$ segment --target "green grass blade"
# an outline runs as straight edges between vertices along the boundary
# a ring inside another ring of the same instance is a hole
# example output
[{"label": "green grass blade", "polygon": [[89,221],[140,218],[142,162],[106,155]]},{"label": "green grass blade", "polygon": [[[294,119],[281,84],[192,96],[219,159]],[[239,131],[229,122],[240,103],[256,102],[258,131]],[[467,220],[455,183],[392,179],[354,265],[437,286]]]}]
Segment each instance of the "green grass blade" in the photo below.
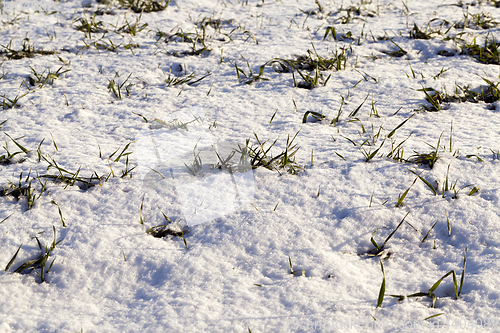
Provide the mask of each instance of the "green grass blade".
[{"label": "green grass blade", "polygon": [[134,114],[141,117],[146,123],[149,123],[148,119],[144,116],[141,114],[137,114],[139,113],[131,112]]},{"label": "green grass blade", "polygon": [[376,242],[373,236],[375,235],[376,231],[372,234],[372,236],[370,240],[373,245],[374,245],[375,249],[375,250],[379,250],[380,248],[378,244]]},{"label": "green grass blade", "polygon": [[432,104],[436,111],[440,111],[441,109],[440,103],[432,98],[432,97],[427,91],[430,89],[435,90],[431,88],[424,88],[422,85],[422,89],[419,89],[419,91],[423,91],[424,92],[426,96],[428,101]]},{"label": "green grass blade", "polygon": [[391,232],[382,245],[381,248],[385,248],[384,247],[386,244],[399,228],[403,223],[410,212],[408,211],[406,215],[403,218],[397,227]]},{"label": "green grass blade", "polygon": [[13,272],[16,273],[20,273],[24,271],[26,269],[30,267],[34,267],[42,263],[43,258],[40,258],[38,259],[29,260],[25,262],[18,268]]},{"label": "green grass blade", "polygon": [[418,178],[419,177],[417,177],[406,191],[401,195],[399,195],[398,200],[395,207],[398,207],[402,206],[405,198],[411,188],[415,183]]},{"label": "green grass blade", "polygon": [[270,122],[269,121],[270,125],[274,119],[276,114],[278,110],[276,110],[272,116]]},{"label": "green grass blade", "polygon": [[436,221],[429,230],[423,239],[421,243],[424,243],[425,241],[428,237],[430,233],[433,229],[437,223],[439,221]]},{"label": "green grass blade", "polygon": [[394,129],[391,131],[387,137],[388,138],[392,137],[397,130],[404,125],[407,121],[411,119],[415,114],[412,115],[401,123]]},{"label": "green grass blade", "polygon": [[408,188],[401,196],[401,193],[398,197],[398,200],[395,207],[401,207],[403,204],[404,200],[406,196],[409,191],[410,188]]},{"label": "green grass blade", "polygon": [[454,270],[452,274],[453,278],[454,290],[455,295],[455,299],[458,299],[459,294],[458,291],[457,283],[457,279],[455,271]]},{"label": "green grass blade", "polygon": [[451,226],[447,213],[447,212],[445,209],[446,217],[447,225],[449,236],[451,236]]},{"label": "green grass blade", "polygon": [[366,101],[369,96],[369,94],[368,94],[365,99],[354,111],[349,114],[349,117],[354,117],[358,112],[362,106]]},{"label": "green grass blade", "polygon": [[114,161],[114,162],[118,162],[120,159],[122,157],[130,154],[130,151],[129,153],[125,153],[126,149],[127,150],[131,143],[135,142],[133,141],[130,142],[126,145],[122,151]]},{"label": "green grass blade", "polygon": [[27,149],[22,146],[17,142],[9,135],[6,133],[5,133],[16,145],[17,146],[25,153],[27,154],[30,152]]}]

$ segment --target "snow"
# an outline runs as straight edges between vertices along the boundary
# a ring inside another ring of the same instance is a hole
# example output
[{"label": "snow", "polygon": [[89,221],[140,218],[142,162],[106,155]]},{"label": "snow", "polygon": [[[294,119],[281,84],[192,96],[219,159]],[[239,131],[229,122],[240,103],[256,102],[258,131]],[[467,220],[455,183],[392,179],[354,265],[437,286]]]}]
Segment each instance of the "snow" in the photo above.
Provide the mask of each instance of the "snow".
[{"label": "snow", "polygon": [[[31,180],[37,199],[29,210],[27,197],[0,196],[1,245],[0,268],[6,268],[21,244],[21,249],[9,269],[0,271],[0,332],[173,332],[177,331],[278,332],[450,331],[499,330],[500,180],[498,103],[443,103],[440,112],[423,111],[422,105],[428,106],[422,87],[453,94],[457,85],[478,90],[488,79],[498,83],[499,65],[484,64],[461,52],[464,44],[498,35],[499,29],[447,28],[473,14],[488,13],[492,19],[500,16],[493,2],[419,1],[398,3],[384,0],[355,2],[320,1],[323,13],[313,1],[173,0],[164,11],[139,14],[116,5],[83,1],[21,0],[1,2],[0,49],[21,50],[24,37],[39,50],[55,50],[57,54],[10,60],[2,53],[0,91],[5,103],[22,94],[17,107],[3,107],[0,120],[8,152],[22,151],[7,135],[31,152],[17,154],[10,164],[0,164],[1,184],[6,188]],[[293,73],[277,73],[269,62],[274,58],[289,59],[312,52],[326,58],[345,47],[349,55],[345,70],[322,72],[327,83],[310,90],[294,87]],[[295,174],[259,167],[249,171],[247,161],[239,170],[221,165],[214,149],[225,159],[233,147],[258,146],[257,137],[275,155],[280,154],[295,135],[296,163],[304,169]],[[211,52],[177,58],[167,52],[192,51],[192,44],[158,37],[156,33],[203,33],[197,23],[210,18],[222,20],[220,31],[206,26],[206,43]],[[451,274],[435,290],[435,309],[429,297],[410,297],[400,301],[392,296],[426,292],[444,275],[454,269],[460,287],[466,249],[465,280],[457,300]],[[403,158],[435,151],[439,141],[438,158],[432,170],[428,165],[399,162],[387,156],[403,140]],[[54,239],[54,227],[58,243],[49,256],[45,271],[54,262],[42,283],[40,268],[14,272],[25,261],[39,258]],[[72,186],[36,175],[59,175],[53,163],[86,179],[93,176],[91,188],[78,181]],[[111,13],[94,17],[109,32],[92,32],[90,38],[76,29],[82,16],[90,19],[99,8]],[[423,30],[430,20],[435,30],[444,21],[442,34],[428,40],[407,38],[415,22]],[[28,85],[30,74],[53,72],[70,70],[42,87]],[[165,223],[164,213],[172,222],[168,229],[185,235],[156,238],[145,231]],[[134,36],[118,30],[139,20],[149,25]],[[373,240],[380,246],[405,218],[378,256],[369,256]],[[195,79],[212,74],[192,85],[165,82],[193,74]],[[382,307],[376,308],[383,277],[380,261],[384,265],[386,286]],[[265,63],[262,79],[245,85],[243,73],[257,75]],[[324,114],[324,120],[302,122],[306,111]],[[340,24],[350,6],[362,8],[361,15],[350,12],[351,22]],[[120,99],[108,88],[111,81],[122,86]],[[397,51],[396,44],[408,53],[399,58],[383,53]],[[336,27],[337,40],[323,35],[329,26]],[[97,43],[119,46],[115,52],[93,46]],[[401,207],[396,207],[399,197],[410,187]],[[442,190],[447,180],[458,192]],[[451,57],[437,55],[442,49],[454,53]],[[436,196],[417,174],[436,188]],[[203,167],[195,168],[196,155],[202,159]],[[385,142],[370,162],[365,159]],[[121,179],[122,171],[134,168],[132,172]],[[338,123],[331,124],[342,106]],[[180,121],[187,124],[188,130],[178,127]],[[365,101],[355,116],[349,116]],[[46,180],[46,190],[38,197]],[[468,195],[475,186],[479,192]]]}]

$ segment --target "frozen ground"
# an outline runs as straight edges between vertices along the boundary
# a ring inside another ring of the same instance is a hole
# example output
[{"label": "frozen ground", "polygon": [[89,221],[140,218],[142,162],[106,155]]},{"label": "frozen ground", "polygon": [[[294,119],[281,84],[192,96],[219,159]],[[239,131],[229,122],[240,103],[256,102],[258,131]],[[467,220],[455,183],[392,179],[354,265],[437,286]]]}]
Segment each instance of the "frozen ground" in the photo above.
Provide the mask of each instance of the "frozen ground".
[{"label": "frozen ground", "polygon": [[[499,37],[497,1],[365,1],[174,0],[162,11],[138,13],[114,2],[31,0],[1,1],[0,36],[3,155],[1,168],[0,227],[0,332],[187,332],[428,331],[498,331],[500,326],[500,196],[498,56],[494,37]],[[224,161],[238,145],[228,168],[216,158],[214,148]],[[170,231],[176,235],[158,238],[152,234]],[[436,283],[451,270],[456,273],[457,298],[452,273]],[[466,102],[451,101],[455,92],[462,97]],[[268,168],[261,166],[274,157],[279,157]],[[473,48],[482,50],[481,63]]]}]

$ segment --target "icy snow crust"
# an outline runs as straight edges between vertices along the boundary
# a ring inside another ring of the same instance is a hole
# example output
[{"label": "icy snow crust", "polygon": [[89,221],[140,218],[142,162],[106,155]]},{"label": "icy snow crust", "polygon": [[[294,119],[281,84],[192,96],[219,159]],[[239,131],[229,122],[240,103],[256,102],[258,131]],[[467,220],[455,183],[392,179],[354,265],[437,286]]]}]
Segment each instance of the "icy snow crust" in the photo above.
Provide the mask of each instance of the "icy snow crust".
[{"label": "icy snow crust", "polygon": [[[218,331],[236,332],[425,331],[432,325],[439,331],[499,330],[500,185],[498,160],[500,119],[497,104],[449,103],[437,112],[422,111],[422,105],[429,107],[422,87],[455,93],[456,84],[474,89],[486,84],[482,77],[498,82],[499,66],[483,64],[460,52],[464,43],[499,35],[497,29],[448,28],[468,15],[486,12],[499,21],[500,11],[491,1],[410,1],[405,4],[386,0],[347,3],[320,0],[323,13],[313,1],[173,1],[164,11],[138,14],[118,6],[76,1],[23,0],[2,2],[0,44],[20,51],[25,37],[39,50],[55,50],[57,54],[18,59],[3,59],[0,94],[10,99],[29,93],[18,100],[18,106],[0,111],[1,130],[31,152],[19,154],[12,160],[25,162],[1,165],[2,185],[6,188],[31,174],[36,195],[42,188],[35,175],[59,174],[35,153],[42,138],[41,153],[54,159],[61,168],[85,176],[115,174],[90,189],[47,181],[46,190],[28,211],[27,197],[0,196],[0,220],[14,214],[1,224],[0,267],[5,268],[21,244],[23,245],[9,271],[0,271],[0,332],[185,332]],[[146,174],[156,155],[148,155],[149,141],[138,141],[140,131],[176,131],[153,119],[167,123],[191,109],[197,120],[187,126],[208,135],[207,141],[258,145],[254,133],[267,145],[278,139],[272,151],[276,156],[285,148],[288,135],[301,147],[294,160],[305,169],[294,175],[258,167],[237,181],[227,175],[212,179],[190,176],[182,166],[193,162],[194,141],[175,145],[185,160],[172,159],[191,180],[167,175]],[[343,47],[352,48],[345,70],[322,72],[328,84],[310,90],[294,87],[292,73],[277,73],[270,64],[263,69],[262,79],[249,84],[237,79],[235,64],[247,74],[259,74],[259,67],[274,58],[291,59],[314,48],[324,58]],[[224,22],[220,29],[206,28],[206,44],[212,51],[178,58],[167,52],[190,51],[192,44],[158,37],[158,30],[166,34],[202,32],[196,23],[211,18]],[[43,283],[34,269],[13,273],[25,260],[36,259],[53,240],[53,226],[60,242],[51,253],[47,266],[56,258]],[[390,296],[427,292],[436,281],[454,269],[460,286],[465,248],[467,255],[464,285],[456,301],[451,274],[434,290],[438,299],[433,309],[429,297],[398,299]],[[404,160],[417,153],[431,153],[442,136],[435,167],[396,161],[386,156],[404,139]],[[145,231],[166,221],[159,209],[179,228],[185,227],[188,250],[180,237],[155,238]],[[94,17],[109,31],[87,34],[76,29],[80,17],[90,18],[99,9],[114,12]],[[65,64],[71,70],[41,87],[29,85],[28,76],[50,69],[52,73]],[[423,29],[433,18],[432,28],[446,20],[440,34],[429,40],[407,38],[414,23]],[[170,76],[212,74],[193,85],[169,85],[165,81]],[[408,216],[377,257],[366,255],[373,247],[371,236],[380,246],[408,212]],[[139,19],[149,25],[135,35],[114,31]],[[214,204],[199,212],[204,218],[189,223],[197,197]],[[398,199],[418,177],[410,169],[436,186],[437,196],[418,178],[408,192],[401,207],[395,207]],[[108,88],[111,79],[121,83],[130,75],[120,100]],[[120,179],[127,157],[115,158],[133,140],[127,151],[132,175]],[[469,184],[455,198],[452,190],[440,195],[446,178],[458,189]],[[301,122],[306,110],[324,114],[325,120]],[[381,309],[376,307],[383,278],[380,261],[384,264],[386,287]],[[93,46],[94,42],[120,45],[115,52]],[[350,6],[361,7],[360,16],[350,10],[351,21],[341,24]],[[11,153],[20,150],[6,134],[4,143]],[[408,53],[399,58],[385,53],[397,50],[395,43]],[[336,28],[337,38],[324,37],[327,26]],[[362,151],[371,152],[385,144],[368,163]],[[343,111],[336,125],[331,124],[343,102]],[[182,195],[180,185],[198,184]],[[443,49],[456,55],[447,58],[437,54]],[[353,120],[349,115],[366,99]],[[389,139],[389,133],[413,114]],[[55,201],[68,227],[63,227]],[[297,273],[291,275],[289,257]],[[474,185],[480,191],[468,197]],[[425,242],[421,241],[437,221]],[[380,118],[371,112],[373,104]]]}]

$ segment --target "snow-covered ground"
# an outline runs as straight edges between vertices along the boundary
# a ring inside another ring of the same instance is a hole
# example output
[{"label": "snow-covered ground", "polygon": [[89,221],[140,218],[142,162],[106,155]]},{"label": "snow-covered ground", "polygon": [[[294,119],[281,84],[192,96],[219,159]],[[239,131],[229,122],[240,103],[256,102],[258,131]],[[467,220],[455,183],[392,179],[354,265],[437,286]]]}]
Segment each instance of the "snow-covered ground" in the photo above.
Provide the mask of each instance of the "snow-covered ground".
[{"label": "snow-covered ground", "polygon": [[[0,2],[0,84],[2,145],[0,215],[0,332],[217,332],[321,332],[474,331],[500,331],[500,160],[500,120],[497,85],[499,74],[498,57],[487,64],[475,59],[467,45],[482,48],[499,36],[500,9],[495,1],[367,1],[173,0],[164,10],[139,13],[111,1],[4,0]],[[486,102],[448,102],[438,99],[465,93],[471,98],[486,96]],[[268,168],[255,165],[268,163],[274,156],[279,158]],[[312,89],[303,88],[309,78]]]}]

